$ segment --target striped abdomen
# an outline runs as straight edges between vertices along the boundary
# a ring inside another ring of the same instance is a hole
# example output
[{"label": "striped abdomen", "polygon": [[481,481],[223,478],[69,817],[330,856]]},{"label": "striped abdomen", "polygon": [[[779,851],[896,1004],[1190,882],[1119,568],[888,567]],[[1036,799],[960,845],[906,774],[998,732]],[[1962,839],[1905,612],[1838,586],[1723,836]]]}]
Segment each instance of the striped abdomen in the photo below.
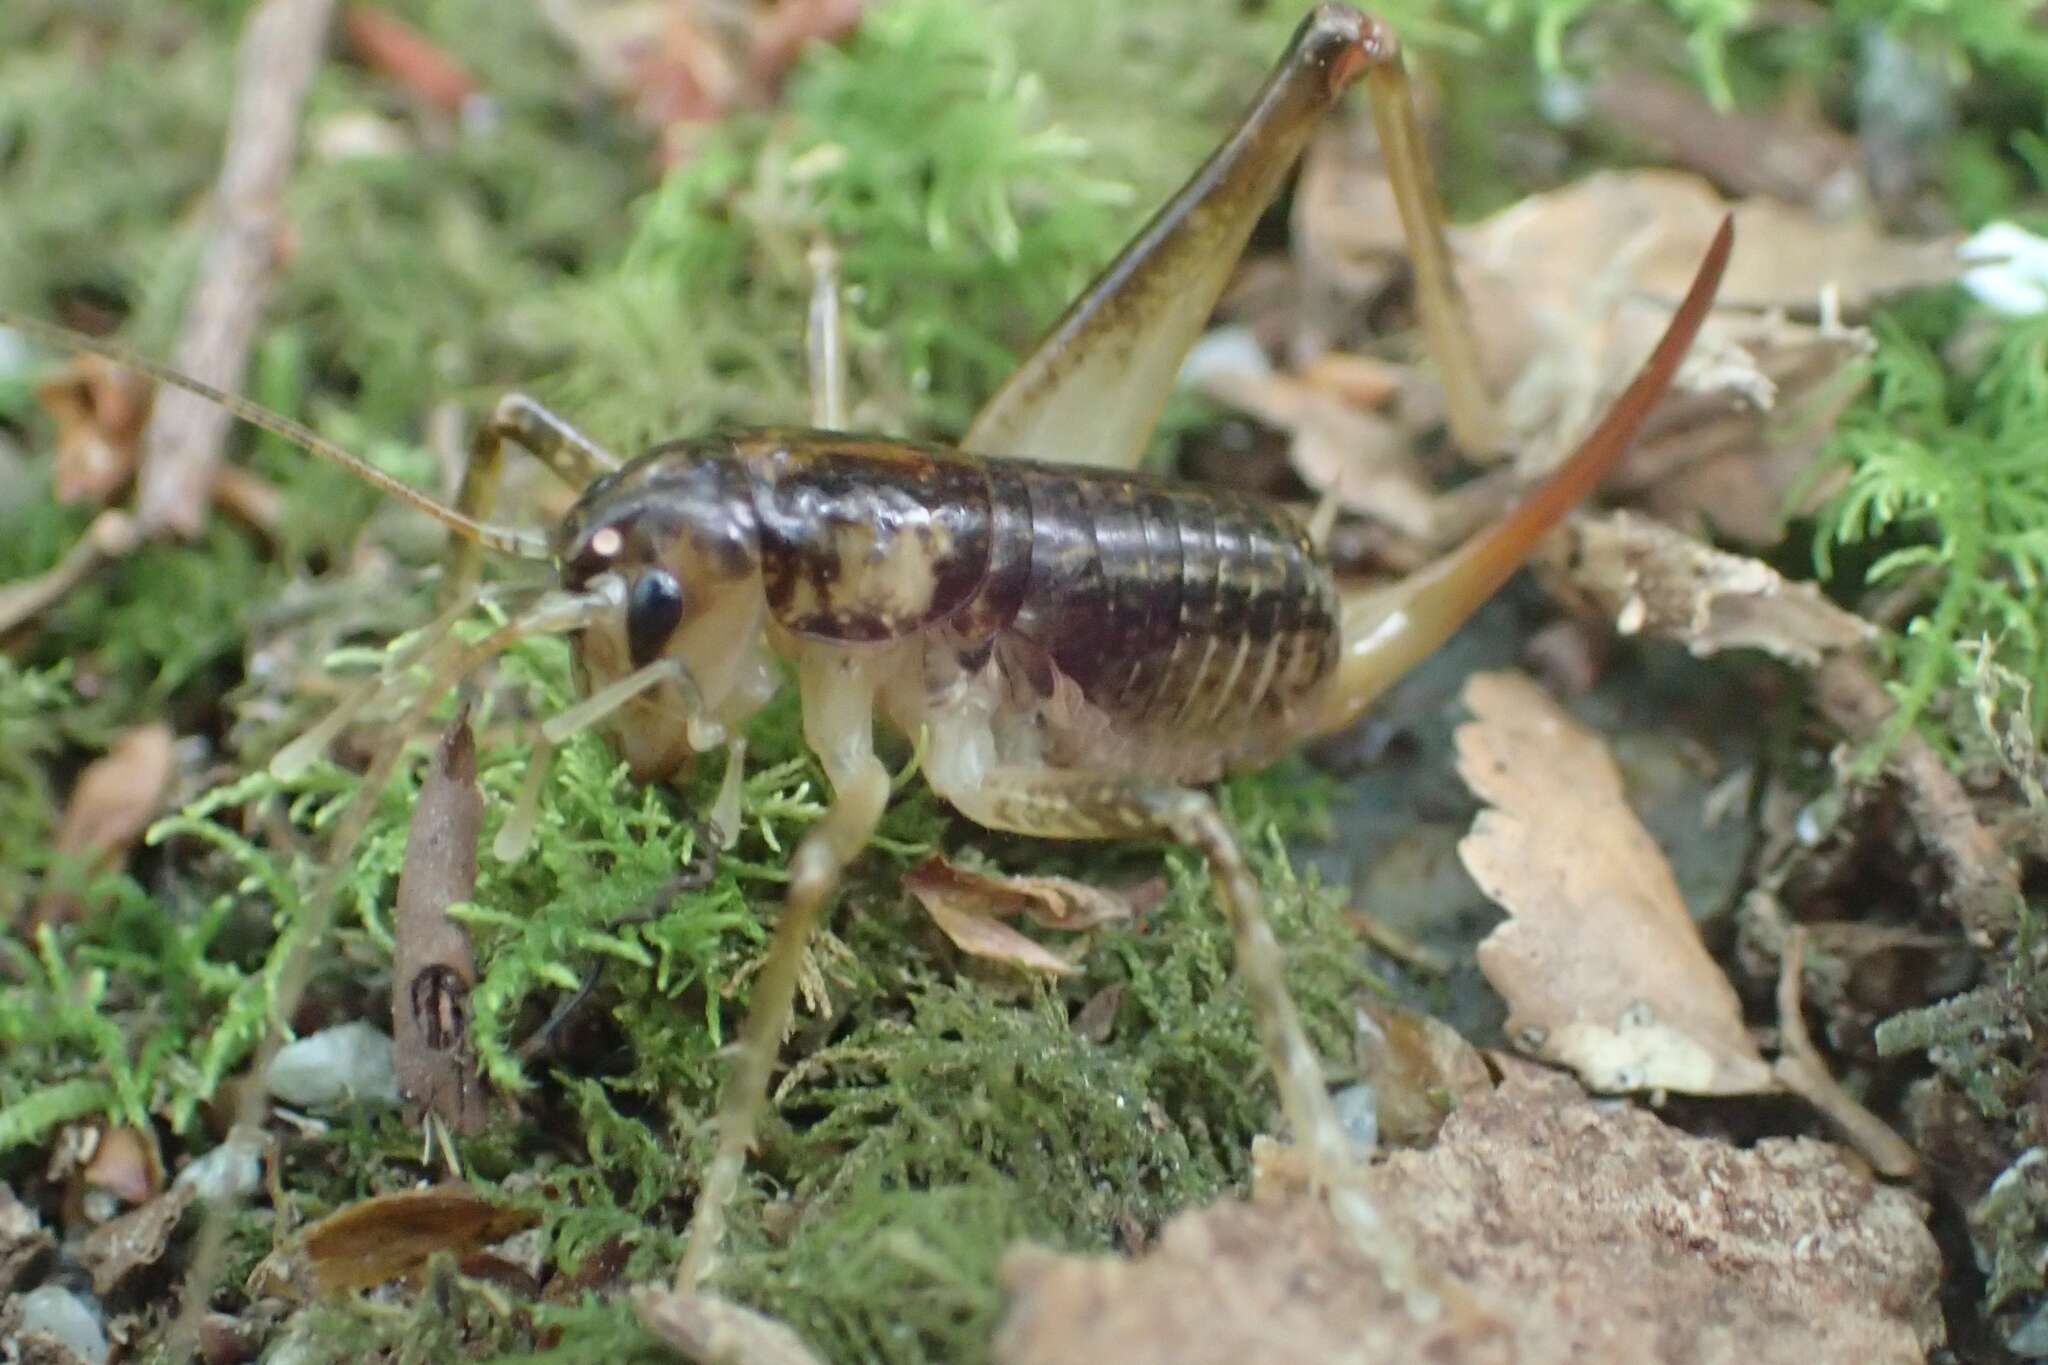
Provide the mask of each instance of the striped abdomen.
[{"label": "striped abdomen", "polygon": [[1010,604],[1007,632],[1036,646],[1098,709],[1127,727],[1200,732],[1207,727],[1249,722],[1294,707],[1334,669],[1338,646],[1337,605],[1333,581],[1298,524],[1271,505],[1227,491],[1037,463],[1001,462],[990,464],[991,499],[998,524],[1028,521],[1028,556],[1022,565],[995,563],[979,597],[991,607]]}]

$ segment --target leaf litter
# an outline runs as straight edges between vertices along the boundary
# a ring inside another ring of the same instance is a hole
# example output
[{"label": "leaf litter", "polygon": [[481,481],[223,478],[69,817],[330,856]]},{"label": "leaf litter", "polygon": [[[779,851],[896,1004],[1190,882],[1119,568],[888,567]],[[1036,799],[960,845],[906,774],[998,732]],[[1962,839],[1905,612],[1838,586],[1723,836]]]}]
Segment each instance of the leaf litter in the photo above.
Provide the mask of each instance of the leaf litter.
[{"label": "leaf litter", "polygon": [[1252,1358],[1281,1365],[1420,1360],[1615,1365],[1693,1358],[1799,1365],[1815,1360],[1916,1360],[1943,1338],[1938,1293],[1941,1259],[1916,1196],[1873,1180],[1835,1146],[1809,1139],[1768,1139],[1749,1150],[1686,1134],[1643,1110],[1591,1101],[1570,1081],[1517,1062],[1498,1089],[1456,1110],[1429,1149],[1393,1153],[1363,1177],[1393,1229],[1411,1238],[1420,1258],[1460,1291],[1463,1307],[1431,1323],[1412,1318],[1285,1163],[1264,1167],[1255,1198],[1176,1216],[1146,1253],[1132,1261],[1019,1248],[1003,1264],[1012,1302],[994,1350],[1002,1365],[1101,1360],[1223,1365]]}]

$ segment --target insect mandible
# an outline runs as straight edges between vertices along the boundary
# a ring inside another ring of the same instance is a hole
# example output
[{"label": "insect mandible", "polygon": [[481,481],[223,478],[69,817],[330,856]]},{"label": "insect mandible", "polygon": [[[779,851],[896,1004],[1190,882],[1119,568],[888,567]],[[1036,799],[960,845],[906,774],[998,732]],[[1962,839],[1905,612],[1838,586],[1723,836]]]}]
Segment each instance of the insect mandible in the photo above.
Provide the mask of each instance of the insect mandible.
[{"label": "insect mandible", "polygon": [[[812,429],[746,429],[672,442],[622,462],[530,398],[508,395],[478,431],[456,507],[441,505],[287,419],[108,345],[11,313],[0,321],[58,344],[91,350],[216,402],[424,510],[457,534],[450,601],[475,582],[484,550],[556,564],[561,591],[441,665],[451,679],[526,633],[566,632],[587,697],[547,733],[601,723],[639,780],[669,779],[705,749],[729,747],[729,790],[749,718],[794,674],[806,738],[831,783],[831,805],[793,852],[785,904],[757,976],[718,1108],[718,1148],[699,1192],[679,1281],[694,1286],[712,1269],[789,1015],[805,947],[849,864],[870,841],[891,786],[873,745],[877,720],[925,740],[924,774],[936,793],[967,819],[990,829],[1061,839],[1167,839],[1195,847],[1208,859],[1287,1124],[1318,1170],[1341,1173],[1350,1150],[1290,995],[1256,880],[1203,783],[1261,764],[1355,719],[1382,690],[1435,648],[1511,575],[1538,539],[1601,480],[1665,389],[1709,308],[1732,244],[1725,222],[1644,369],[1576,451],[1497,522],[1407,581],[1369,593],[1342,593],[1309,530],[1288,512],[1247,496],[1129,473],[1255,224],[1320,120],[1359,76],[1367,76],[1417,266],[1419,302],[1459,428],[1484,429],[1475,367],[1392,33],[1349,6],[1323,4],[1310,12],[1248,111],[1218,149],[1062,316],[952,448],[846,433],[835,291],[823,271],[811,323]],[[506,445],[525,448],[583,494],[551,535],[487,520]]]}]

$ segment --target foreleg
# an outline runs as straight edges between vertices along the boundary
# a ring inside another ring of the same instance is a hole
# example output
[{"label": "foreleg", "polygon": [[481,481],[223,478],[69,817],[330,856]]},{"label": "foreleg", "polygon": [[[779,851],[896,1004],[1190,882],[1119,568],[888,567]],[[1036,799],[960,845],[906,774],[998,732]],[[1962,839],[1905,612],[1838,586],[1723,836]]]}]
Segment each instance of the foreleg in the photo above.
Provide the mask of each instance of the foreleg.
[{"label": "foreleg", "polygon": [[822,649],[806,655],[798,666],[806,739],[818,755],[833,786],[833,800],[824,817],[806,834],[793,855],[785,902],[766,956],[754,978],[747,1015],[735,1044],[717,1115],[718,1145],[700,1191],[677,1281],[678,1290],[693,1290],[710,1273],[723,1240],[726,1210],[736,1192],[764,1107],[769,1076],[791,1017],[794,994],[812,933],[837,888],[847,865],[868,843],[887,802],[890,778],[872,748],[876,658]]}]

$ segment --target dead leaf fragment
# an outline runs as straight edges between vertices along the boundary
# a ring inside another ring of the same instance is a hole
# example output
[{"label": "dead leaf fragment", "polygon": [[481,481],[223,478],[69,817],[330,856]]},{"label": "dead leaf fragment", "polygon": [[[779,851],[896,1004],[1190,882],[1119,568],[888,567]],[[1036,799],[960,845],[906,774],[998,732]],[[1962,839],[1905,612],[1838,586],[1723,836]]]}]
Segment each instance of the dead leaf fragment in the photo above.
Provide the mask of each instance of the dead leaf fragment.
[{"label": "dead leaf fragment", "polygon": [[589,74],[630,106],[636,119],[660,137],[662,164],[670,167],[689,157],[701,129],[738,109],[767,104],[791,65],[812,41],[837,41],[857,28],[866,0],[781,0],[775,5],[723,9],[661,0],[625,0],[595,5],[584,0],[542,0],[541,11],[559,37],[573,49]]},{"label": "dead leaf fragment", "polygon": [[353,4],[344,8],[342,26],[349,44],[363,60],[424,101],[450,114],[458,114],[479,91],[474,78],[446,51],[390,11],[368,4]]},{"label": "dead leaf fragment", "polygon": [[1642,1109],[1596,1105],[1563,1076],[1521,1073],[1452,1115],[1429,1150],[1398,1152],[1360,1177],[1395,1234],[1410,1239],[1422,1264],[1465,1292],[1487,1318],[1417,1323],[1381,1281],[1318,1198],[1264,1184],[1252,1203],[1228,1202],[1174,1218],[1146,1254],[1134,1260],[1017,1248],[1002,1265],[1012,1302],[993,1349],[1000,1365],[1109,1361],[1119,1365],[1404,1365],[1423,1360],[1439,1365],[1639,1365],[1650,1360],[1805,1365],[1820,1361],[1919,1362],[1943,1337],[1940,1256],[1916,1196],[1874,1181],[1830,1143],[1769,1138],[1749,1150],[1681,1133]]},{"label": "dead leaf fragment", "polygon": [[632,1297],[635,1313],[644,1327],[687,1360],[707,1365],[819,1365],[820,1361],[792,1328],[766,1315],[711,1294],[693,1293],[649,1286],[637,1290]]},{"label": "dead leaf fragment", "polygon": [[41,1219],[34,1209],[21,1201],[7,1184],[0,1182],[0,1297],[8,1294],[56,1244],[54,1235],[43,1227]]},{"label": "dead leaf fragment", "polygon": [[128,731],[105,755],[85,768],[74,789],[54,841],[65,883],[48,888],[31,912],[31,924],[69,921],[86,909],[75,889],[79,881],[116,869],[162,805],[175,776],[175,736],[168,726],[152,723]]},{"label": "dead leaf fragment", "polygon": [[1837,218],[1863,199],[1857,142],[1806,106],[1791,106],[1765,115],[1719,109],[1692,84],[1625,67],[1606,75],[1589,93],[1591,106],[1630,138],[1654,145],[1671,160],[1705,175],[1737,195],[1763,195],[1808,207]]},{"label": "dead leaf fragment", "polygon": [[301,1299],[363,1290],[422,1269],[434,1254],[445,1251],[459,1254],[478,1251],[537,1224],[537,1216],[527,1210],[505,1207],[464,1184],[452,1183],[372,1197],[348,1206],[307,1228],[256,1268],[251,1278],[251,1293]]},{"label": "dead leaf fragment", "polygon": [[[1893,293],[1955,279],[1963,269],[1953,238],[1913,240],[1888,236],[1870,212],[1832,217],[1759,196],[1730,204],[1698,176],[1652,170],[1607,173],[1534,197],[1450,234],[1456,277],[1476,319],[1482,371],[1499,404],[1519,481],[1530,482],[1557,466],[1620,393],[1664,327],[1724,213],[1735,214],[1737,244],[1719,295],[1694,347],[1611,483],[1636,501],[1677,523],[1703,522],[1720,534],[1760,547],[1781,539],[1788,495],[1864,378],[1869,333],[1841,322]],[[1400,277],[1407,250],[1380,159],[1348,128],[1334,127],[1316,141],[1305,161],[1293,222],[1298,280],[1293,356],[1306,374],[1354,315]],[[1346,496],[1350,508],[1420,536],[1415,508],[1428,505],[1428,485],[1402,477],[1409,443],[1442,419],[1443,400],[1422,366],[1382,413],[1349,425],[1376,438],[1351,441],[1367,454],[1348,468],[1293,421],[1295,459],[1311,486],[1340,493],[1371,475],[1394,486],[1391,514]],[[1284,410],[1269,376],[1236,392],[1206,384],[1219,397],[1271,423]],[[1340,423],[1318,418],[1340,449],[1347,438]]]},{"label": "dead leaf fragment", "polygon": [[1067,975],[1079,969],[1066,958],[1004,924],[998,917],[1023,914],[1042,927],[1078,931],[1131,918],[1136,911],[1128,897],[1067,878],[995,875],[963,867],[934,856],[906,873],[902,882],[951,941],[965,953],[1027,969]]},{"label": "dead leaf fragment", "polygon": [[162,1260],[173,1233],[197,1197],[197,1191],[188,1185],[174,1185],[160,1196],[92,1230],[79,1250],[79,1259],[92,1275],[95,1292],[103,1297],[111,1293],[133,1274]]},{"label": "dead leaf fragment", "polygon": [[65,506],[85,502],[103,507],[113,501],[135,475],[141,433],[148,418],[152,388],[148,379],[98,356],[83,355],[37,387],[36,397],[58,426],[52,493]]},{"label": "dead leaf fragment", "polygon": [[1489,804],[1458,848],[1472,878],[1512,917],[1478,946],[1480,969],[1509,1005],[1508,1033],[1526,1052],[1572,1068],[1595,1090],[1614,1092],[1663,1089],[1691,1094],[1746,1094],[1773,1091],[1777,1084],[1745,1027],[1737,995],[1701,942],[1668,863],[1627,804],[1619,770],[1599,737],[1582,727],[1526,677],[1511,673],[1475,674],[1462,697],[1476,718],[1456,731],[1459,774]]},{"label": "dead leaf fragment", "polygon": [[1830,603],[1812,583],[1792,583],[1760,560],[1715,549],[1657,521],[1623,511],[1602,517],[1580,517],[1569,524],[1567,561],[1572,582],[1610,613],[1622,635],[1645,634],[1678,640],[1699,657],[1731,648],[1756,648],[1800,666],[1816,666],[1826,652],[1864,644],[1876,634],[1868,622]]},{"label": "dead leaf fragment", "polygon": [[474,739],[465,708],[444,735],[416,797],[396,899],[393,969],[393,1059],[401,1098],[467,1136],[481,1131],[487,1117],[487,1094],[469,1035],[469,998],[478,974],[467,931],[447,914],[450,907],[473,897],[484,806],[478,785]]},{"label": "dead leaf fragment", "polygon": [[1445,1119],[1458,1107],[1491,1091],[1493,1081],[1480,1054],[1457,1031],[1438,1019],[1369,996],[1356,1004],[1354,1026],[1354,1048],[1361,1078],[1372,1084],[1380,1139],[1395,1145],[1421,1145],[1433,1139]]},{"label": "dead leaf fragment", "polygon": [[78,1176],[84,1187],[107,1191],[128,1206],[140,1205],[152,1199],[164,1186],[164,1173],[161,1156],[154,1135],[126,1126],[113,1126],[102,1132],[90,1158]]}]

